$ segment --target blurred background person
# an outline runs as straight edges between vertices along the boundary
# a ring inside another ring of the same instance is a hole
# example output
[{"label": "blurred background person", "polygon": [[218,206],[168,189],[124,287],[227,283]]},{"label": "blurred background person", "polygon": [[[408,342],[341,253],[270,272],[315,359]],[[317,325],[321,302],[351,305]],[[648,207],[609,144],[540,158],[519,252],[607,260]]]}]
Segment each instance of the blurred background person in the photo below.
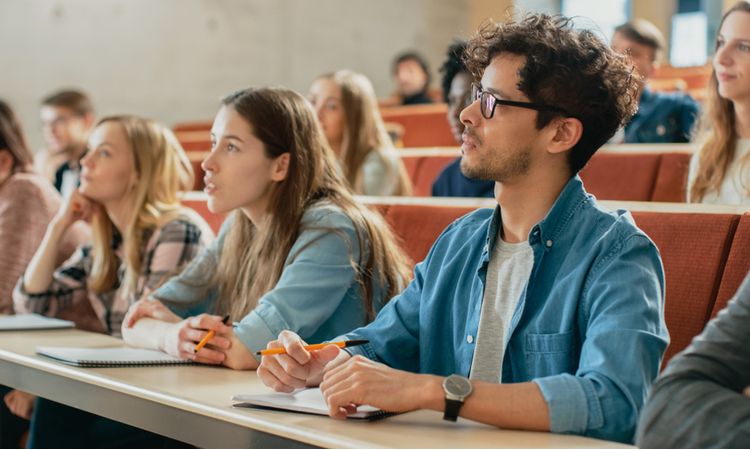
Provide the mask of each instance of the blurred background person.
[{"label": "blurred background person", "polygon": [[634,117],[624,128],[624,139],[621,132],[614,137],[615,143],[682,143],[689,142],[692,128],[699,112],[699,106],[688,94],[677,92],[655,92],[648,88],[647,83],[659,66],[658,61],[665,47],[663,35],[655,25],[644,19],[635,19],[617,27],[611,42],[612,49],[618,52],[629,56],[641,80],[639,107]]},{"label": "blurred background person", "polygon": [[[471,86],[473,79],[462,58],[466,47],[466,41],[455,41],[448,49],[445,61],[440,70],[442,74],[442,87],[445,101],[448,105],[447,118],[453,135],[457,143],[461,145],[464,126],[459,117],[462,110],[471,103]],[[466,177],[460,170],[461,156],[443,169],[432,186],[432,196],[455,197],[494,197],[494,181],[488,180],[477,180]]]},{"label": "blurred background person", "polygon": [[408,105],[434,103],[432,99],[429,95],[429,89],[431,78],[429,67],[425,58],[417,52],[409,51],[401,54],[396,57],[393,64],[393,74],[397,89],[397,93],[401,100],[401,105]]},{"label": "blurred background person", "polygon": [[37,157],[36,166],[38,171],[48,177],[53,182],[56,189],[65,197],[78,187],[80,178],[80,160],[85,153],[88,136],[94,124],[94,112],[92,103],[86,94],[76,90],[64,90],[53,93],[43,100],[40,113],[46,149]]},{"label": "blurred background person", "polygon": [[370,81],[363,75],[347,70],[341,70],[318,77],[312,84],[309,91],[308,98],[313,105],[327,140],[338,160],[344,177],[356,194],[367,195],[410,195],[412,191],[411,184],[404,166],[387,133],[379,111],[374,91]]},{"label": "blurred background person", "polygon": [[743,205],[750,205],[750,12],[750,3],[741,0],[723,16],[716,41],[716,49],[713,61],[713,70],[709,84],[706,108],[701,118],[697,138],[701,148],[692,158],[689,174],[688,195],[689,202]]}]

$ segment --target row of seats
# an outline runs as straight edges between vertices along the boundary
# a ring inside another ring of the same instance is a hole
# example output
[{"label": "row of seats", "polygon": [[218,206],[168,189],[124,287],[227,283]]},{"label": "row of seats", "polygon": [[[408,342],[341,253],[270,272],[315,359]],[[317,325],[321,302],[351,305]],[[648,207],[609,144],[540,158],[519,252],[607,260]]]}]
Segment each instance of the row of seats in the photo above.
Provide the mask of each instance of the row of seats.
[{"label": "row of seats", "polygon": [[[605,146],[595,154],[580,174],[588,191],[600,199],[634,201],[684,202],[686,198],[686,187],[692,148],[683,144],[628,145]],[[430,196],[431,186],[444,167],[460,155],[459,149],[412,149],[399,151],[412,182],[415,196]]]},{"label": "row of seats", "polygon": [[[598,151],[580,174],[588,191],[600,199],[630,201],[684,202],[686,197],[686,188],[689,165],[692,149],[683,145],[651,146],[620,146],[606,147]],[[399,151],[413,185],[415,196],[430,196],[433,183],[444,167],[461,154],[457,148],[443,148],[441,149],[405,149]],[[207,152],[188,152],[196,175],[194,190],[201,190],[203,186],[203,171],[200,165]]]},{"label": "row of seats", "polygon": [[[638,226],[651,237],[659,249],[665,266],[666,286],[666,322],[671,335],[671,343],[666,353],[665,362],[688,345],[692,338],[701,332],[708,320],[724,307],[750,269],[750,214],[734,207],[603,201],[602,205],[609,209],[625,208],[631,211]],[[409,257],[415,262],[423,260],[432,244],[442,230],[456,219],[480,207],[495,207],[493,199],[454,199],[375,197],[360,197],[361,201],[378,210],[386,219],[398,237]],[[185,204],[202,214],[216,231],[225,218],[208,212],[205,196],[198,192],[186,193]]]}]

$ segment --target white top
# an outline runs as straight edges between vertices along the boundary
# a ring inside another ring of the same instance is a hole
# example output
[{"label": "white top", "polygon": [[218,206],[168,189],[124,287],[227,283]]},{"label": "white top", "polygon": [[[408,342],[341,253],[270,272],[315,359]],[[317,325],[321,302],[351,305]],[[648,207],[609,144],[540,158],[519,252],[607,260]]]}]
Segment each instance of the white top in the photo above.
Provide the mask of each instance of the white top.
[{"label": "white top", "polygon": [[498,236],[489,262],[475,348],[470,376],[471,379],[496,383],[502,382],[502,364],[507,342],[509,338],[507,334],[511,320],[522,293],[530,277],[534,259],[533,250],[527,241],[513,244],[507,243]]},{"label": "white top", "polygon": [[[750,206],[750,174],[750,164],[742,164],[738,163],[750,152],[750,139],[737,139],[735,155],[725,176],[719,192],[714,191],[710,191],[706,193],[700,203],[709,204],[744,205]],[[696,152],[691,159],[688,182],[688,196],[698,172],[698,160],[700,152]]]},{"label": "white top", "polygon": [[360,169],[360,174],[358,178],[361,185],[355,187],[355,192],[365,195],[396,195],[399,186],[400,176],[400,159],[398,154],[394,149],[386,148],[379,151],[370,151],[367,155]]}]

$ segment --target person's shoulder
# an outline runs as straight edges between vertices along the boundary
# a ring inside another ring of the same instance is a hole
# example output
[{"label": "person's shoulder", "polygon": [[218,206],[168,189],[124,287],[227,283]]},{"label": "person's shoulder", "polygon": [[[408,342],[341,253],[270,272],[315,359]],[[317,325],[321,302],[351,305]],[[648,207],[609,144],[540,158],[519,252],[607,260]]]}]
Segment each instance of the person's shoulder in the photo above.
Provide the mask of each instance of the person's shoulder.
[{"label": "person's shoulder", "polygon": [[637,240],[641,239],[653,246],[653,241],[649,238],[647,234],[638,227],[631,212],[624,209],[608,210],[599,205],[592,196],[584,207],[585,213],[592,219],[591,223],[596,225],[591,235],[600,239],[608,239],[614,245],[620,245],[633,237]]},{"label": "person's shoulder", "polygon": [[26,204],[33,202],[41,202],[53,208],[59,207],[60,198],[58,193],[47,179],[34,173],[16,173],[9,178],[4,184],[2,189],[3,197],[12,201],[22,202]]},{"label": "person's shoulder", "polygon": [[676,91],[670,92],[660,92],[652,92],[654,103],[658,104],[660,108],[667,106],[675,108],[688,107],[698,107],[698,102],[685,92]]},{"label": "person's shoulder", "polygon": [[179,215],[163,223],[157,230],[159,242],[180,242],[186,244],[191,244],[200,242],[203,234],[206,233],[205,226],[201,223],[202,219],[198,216],[197,218],[182,211]]},{"label": "person's shoulder", "polygon": [[303,227],[319,228],[348,229],[354,229],[354,224],[352,220],[342,207],[329,200],[323,200],[315,203],[307,208],[304,212],[301,221]]}]

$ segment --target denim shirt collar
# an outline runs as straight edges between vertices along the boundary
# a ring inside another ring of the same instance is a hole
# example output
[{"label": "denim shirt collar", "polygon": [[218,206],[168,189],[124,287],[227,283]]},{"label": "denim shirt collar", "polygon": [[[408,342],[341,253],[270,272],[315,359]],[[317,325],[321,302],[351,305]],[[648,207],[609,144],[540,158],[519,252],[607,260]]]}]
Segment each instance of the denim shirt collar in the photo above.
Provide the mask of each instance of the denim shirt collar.
[{"label": "denim shirt collar", "polygon": [[[542,245],[544,250],[548,251],[553,247],[558,236],[563,233],[574,214],[584,202],[588,201],[588,197],[584,189],[583,184],[579,176],[575,174],[567,183],[549,211],[543,219],[530,229],[528,241],[533,248]],[[498,204],[493,214],[486,238],[486,243],[483,250],[482,259],[485,263],[489,261],[490,251],[493,247],[498,236],[498,230],[501,225],[501,208]]]}]

